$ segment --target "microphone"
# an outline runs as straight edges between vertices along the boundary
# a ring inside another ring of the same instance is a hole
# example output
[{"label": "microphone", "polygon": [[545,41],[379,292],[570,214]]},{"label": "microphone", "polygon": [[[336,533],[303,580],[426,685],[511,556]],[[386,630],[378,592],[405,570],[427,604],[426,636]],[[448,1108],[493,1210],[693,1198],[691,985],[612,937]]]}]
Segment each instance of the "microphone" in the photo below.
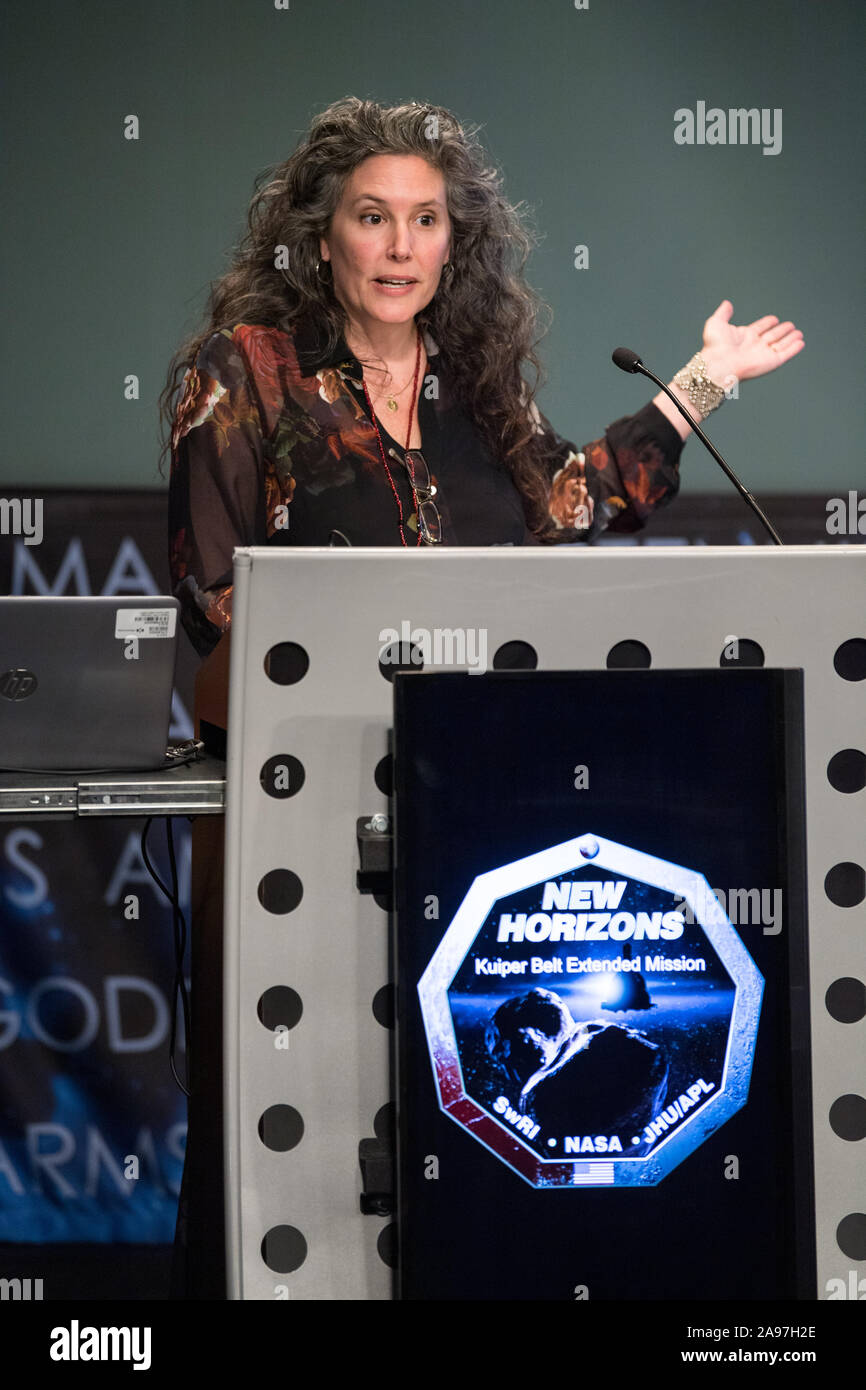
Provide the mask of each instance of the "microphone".
[{"label": "microphone", "polygon": [[643,366],[641,360],[636,353],[629,349],[620,347],[614,350],[612,357],[613,362],[624,371],[632,373],[637,373]]},{"label": "microphone", "polygon": [[776,545],[783,545],[782,540],[752,495],[725,461],[701,429],[698,423],[672,392],[666,384],[645,367],[640,357],[634,351],[620,346],[612,354],[612,360],[617,367],[626,372],[642,374],[654,382],[668,397],[691,426],[697,436],[720,466],[767,531]]}]

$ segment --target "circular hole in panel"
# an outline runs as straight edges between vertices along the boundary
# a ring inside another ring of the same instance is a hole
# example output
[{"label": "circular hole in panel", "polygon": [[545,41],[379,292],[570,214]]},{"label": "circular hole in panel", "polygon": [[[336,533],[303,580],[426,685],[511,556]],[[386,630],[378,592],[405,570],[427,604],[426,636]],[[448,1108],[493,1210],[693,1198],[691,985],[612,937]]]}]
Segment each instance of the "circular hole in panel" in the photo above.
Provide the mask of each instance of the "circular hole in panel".
[{"label": "circular hole in panel", "polygon": [[388,753],[378,762],[374,771],[374,779],[376,787],[385,795],[389,797],[393,795],[393,755]]},{"label": "circular hole in panel", "polygon": [[836,905],[842,907],[852,907],[861,903],[866,895],[866,872],[863,867],[855,863],[846,861],[834,865],[825,876],[824,885],[825,895]]},{"label": "circular hole in panel", "polygon": [[833,982],[828,988],[825,995],[825,1005],[830,1015],[837,1021],[847,1024],[859,1022],[866,1014],[866,985],[860,980],[854,977],[841,977]]},{"label": "circular hole in panel", "polygon": [[299,904],[303,895],[303,887],[299,878],[293,871],[286,869],[274,869],[264,875],[258,886],[258,897],[261,904],[267,911],[276,914],[285,914],[294,910]]},{"label": "circular hole in panel", "polygon": [[530,643],[520,640],[514,640],[503,644],[498,648],[493,657],[492,666],[493,670],[537,670],[538,662],[537,653]]},{"label": "circular hole in panel", "polygon": [[381,1259],[388,1267],[393,1269],[397,1267],[397,1225],[393,1222],[381,1229],[377,1241],[377,1251]]},{"label": "circular hole in panel", "polygon": [[866,787],[866,755],[861,750],[849,748],[840,751],[833,756],[827,766],[827,777],[832,787],[841,793],[855,793]]},{"label": "circular hole in panel", "polygon": [[393,1139],[396,1131],[396,1105],[392,1102],[386,1102],[376,1113],[373,1124],[375,1137],[381,1140]]},{"label": "circular hole in panel", "polygon": [[301,1019],[303,1011],[302,1000],[296,991],[290,987],[281,985],[268,988],[258,1000],[257,1011],[259,1019],[264,1026],[270,1030],[294,1028]]},{"label": "circular hole in panel", "polygon": [[284,799],[294,795],[301,789],[305,780],[305,772],[303,766],[297,758],[288,754],[280,754],[268,759],[260,770],[260,784],[267,794],[278,799]]},{"label": "circular hole in panel", "polygon": [[648,648],[642,642],[635,640],[625,640],[615,644],[609,651],[606,660],[607,669],[645,669],[651,667],[651,654]]},{"label": "circular hole in panel", "polygon": [[421,649],[415,644],[400,642],[391,644],[380,653],[378,664],[380,673],[385,679],[391,682],[398,671],[419,671],[423,669],[423,655]]},{"label": "circular hole in panel", "polygon": [[295,1271],[303,1264],[307,1254],[307,1243],[301,1232],[291,1225],[280,1225],[269,1229],[261,1244],[261,1254],[266,1265],[275,1272],[286,1273]]},{"label": "circular hole in panel", "polygon": [[728,653],[727,646],[734,645],[734,642],[728,644],[720,656],[719,663],[720,667],[736,666],[741,667],[763,667],[765,660],[763,649],[757,642],[746,638],[735,638],[735,650]]},{"label": "circular hole in panel", "polygon": [[395,990],[394,985],[389,983],[383,986],[377,991],[372,1003],[372,1010],[377,1022],[385,1028],[393,1028],[395,1021]]},{"label": "circular hole in panel", "polygon": [[836,1135],[847,1141],[857,1141],[866,1137],[866,1099],[858,1094],[851,1093],[839,1097],[830,1108],[829,1115],[830,1125]]},{"label": "circular hole in panel", "polygon": [[270,680],[280,685],[289,685],[297,683],[305,676],[309,668],[309,658],[304,648],[294,642],[281,642],[270,648],[264,659],[264,670]]},{"label": "circular hole in panel", "polygon": [[850,681],[858,681],[866,679],[866,639],[860,638],[852,638],[840,645],[835,652],[833,660],[834,668],[839,676]]},{"label": "circular hole in panel", "polygon": [[285,1104],[277,1104],[269,1107],[261,1116],[258,1123],[258,1131],[260,1139],[269,1149],[280,1152],[291,1150],[300,1142],[304,1132],[304,1122],[299,1112],[292,1106]]},{"label": "circular hole in panel", "polygon": [[837,1244],[844,1254],[851,1259],[859,1261],[866,1259],[866,1214],[857,1212],[848,1215],[837,1225],[836,1236]]}]

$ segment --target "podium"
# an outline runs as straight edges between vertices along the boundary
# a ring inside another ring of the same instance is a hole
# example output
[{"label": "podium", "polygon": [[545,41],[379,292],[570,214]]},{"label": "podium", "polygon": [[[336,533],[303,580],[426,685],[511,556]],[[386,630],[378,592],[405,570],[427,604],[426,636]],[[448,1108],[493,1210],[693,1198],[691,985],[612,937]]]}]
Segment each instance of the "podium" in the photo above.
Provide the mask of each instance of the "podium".
[{"label": "podium", "polygon": [[845,1097],[863,1095],[866,1052],[863,951],[864,794],[860,771],[866,749],[866,549],[843,547],[610,549],[606,548],[394,550],[252,548],[236,551],[228,713],[224,989],[226,1214],[228,1289],[230,1299],[391,1299],[396,1245],[395,1218],[362,1197],[360,1141],[390,1133],[395,1095],[390,1066],[394,993],[389,961],[388,892],[358,892],[359,848],[388,827],[394,661],[426,658],[422,672],[536,669],[539,673],[628,669],[717,671],[728,664],[803,671],[803,684],[817,1297],[866,1257],[857,1217],[860,1156]]}]

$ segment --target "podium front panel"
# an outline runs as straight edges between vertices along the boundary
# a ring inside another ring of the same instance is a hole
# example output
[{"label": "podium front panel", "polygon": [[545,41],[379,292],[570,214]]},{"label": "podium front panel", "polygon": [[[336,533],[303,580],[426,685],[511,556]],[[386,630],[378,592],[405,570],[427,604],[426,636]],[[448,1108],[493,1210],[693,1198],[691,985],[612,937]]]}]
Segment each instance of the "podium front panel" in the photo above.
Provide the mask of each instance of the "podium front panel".
[{"label": "podium front panel", "polygon": [[226,992],[226,1200],[230,1297],[248,1299],[386,1299],[393,1296],[395,1220],[361,1211],[358,1148],[362,1138],[387,1135],[393,1112],[389,1062],[393,993],[389,972],[387,899],[357,892],[357,821],[389,813],[387,762],[395,656],[424,661],[424,671],[480,671],[531,663],[540,671],[597,671],[640,664],[654,671],[756,664],[803,671],[808,898],[818,1297],[866,1271],[858,1214],[861,1153],[843,1098],[864,1095],[863,788],[857,782],[857,754],[866,750],[866,552],[857,547],[593,549],[307,550],[286,548],[236,551],[227,773]]}]

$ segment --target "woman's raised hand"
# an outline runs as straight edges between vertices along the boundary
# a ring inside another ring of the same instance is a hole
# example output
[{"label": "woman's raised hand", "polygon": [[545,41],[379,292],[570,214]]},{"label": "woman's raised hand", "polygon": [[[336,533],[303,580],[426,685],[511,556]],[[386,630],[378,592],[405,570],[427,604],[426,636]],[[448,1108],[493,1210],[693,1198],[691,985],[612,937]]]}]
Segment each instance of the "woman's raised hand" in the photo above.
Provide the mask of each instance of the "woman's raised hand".
[{"label": "woman's raised hand", "polygon": [[758,377],[773,371],[799,353],[804,347],[803,333],[789,321],[781,322],[776,315],[766,315],[747,325],[737,326],[730,322],[733,314],[733,304],[725,299],[704,324],[702,353],[709,378],[720,385],[726,385],[732,377],[742,380]]}]

